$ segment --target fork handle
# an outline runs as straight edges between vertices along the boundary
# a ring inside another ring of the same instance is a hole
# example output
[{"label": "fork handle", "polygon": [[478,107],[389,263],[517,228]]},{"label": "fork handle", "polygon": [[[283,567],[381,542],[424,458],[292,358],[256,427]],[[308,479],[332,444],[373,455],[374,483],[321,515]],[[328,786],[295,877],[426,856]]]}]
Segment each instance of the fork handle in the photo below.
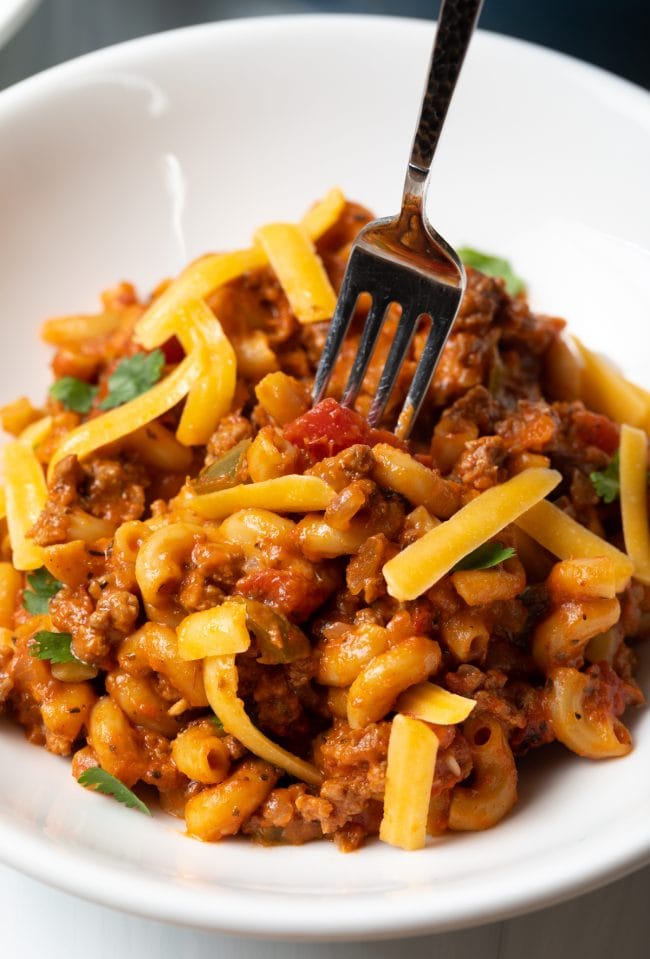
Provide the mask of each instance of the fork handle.
[{"label": "fork handle", "polygon": [[443,0],[439,15],[434,47],[431,58],[428,77],[409,163],[409,169],[419,181],[426,177],[429,171],[448,109],[473,31],[479,16],[483,0]]}]

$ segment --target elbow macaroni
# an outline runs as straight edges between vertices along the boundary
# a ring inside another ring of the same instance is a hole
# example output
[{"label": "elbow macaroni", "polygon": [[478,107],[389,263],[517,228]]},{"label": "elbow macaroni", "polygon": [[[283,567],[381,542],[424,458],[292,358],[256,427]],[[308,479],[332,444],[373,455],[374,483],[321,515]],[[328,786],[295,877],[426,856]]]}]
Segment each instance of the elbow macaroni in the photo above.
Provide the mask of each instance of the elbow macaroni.
[{"label": "elbow macaroni", "polygon": [[[143,306],[128,283],[104,294],[102,314],[49,319],[43,335],[58,351],[53,364],[60,386],[40,410],[25,398],[2,408],[3,425],[16,437],[5,449],[6,493],[0,494],[0,707],[28,727],[30,737],[61,756],[74,752],[74,775],[95,764],[130,788],[142,782],[158,788],[163,808],[185,816],[188,834],[206,842],[240,834],[266,842],[302,842],[323,835],[350,849],[370,833],[401,849],[420,849],[429,833],[486,829],[503,819],[517,801],[517,756],[554,739],[588,759],[625,756],[632,744],[620,717],[625,707],[642,701],[626,639],[644,637],[650,623],[647,457],[648,397],[579,344],[574,355],[560,340],[557,326],[498,293],[503,323],[483,333],[494,306],[492,282],[470,276],[472,319],[453,330],[409,446],[364,422],[398,317],[391,307],[355,410],[338,404],[350,356],[345,351],[326,400],[311,409],[311,387],[350,244],[365,214],[334,189],[297,224],[270,224],[256,232],[251,248],[199,258]],[[164,377],[153,386],[129,382],[130,400],[105,412],[101,403],[119,368],[137,347],[164,352]],[[620,501],[604,505],[588,480],[615,451],[620,436]],[[417,327],[394,398],[396,409],[427,335],[426,324]],[[349,336],[358,342],[369,299],[363,294]],[[577,394],[624,425],[584,408]],[[545,403],[544,385],[562,402]]]}]

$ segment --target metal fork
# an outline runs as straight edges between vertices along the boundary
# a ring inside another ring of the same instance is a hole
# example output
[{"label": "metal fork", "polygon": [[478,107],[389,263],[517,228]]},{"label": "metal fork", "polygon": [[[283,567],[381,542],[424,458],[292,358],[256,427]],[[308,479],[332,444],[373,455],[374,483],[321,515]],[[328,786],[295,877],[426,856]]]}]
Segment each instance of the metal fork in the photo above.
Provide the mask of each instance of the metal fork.
[{"label": "metal fork", "polygon": [[425,198],[431,164],[466,52],[484,0],[443,0],[421,110],[406,174],[401,211],[398,216],[373,221],[360,232],[353,245],[338,301],[314,383],[313,400],[315,404],[323,398],[360,294],[370,293],[372,302],[341,402],[350,407],[358,395],[390,303],[400,304],[402,312],[368,417],[371,426],[379,423],[421,317],[428,316],[431,321],[430,331],[394,431],[403,439],[408,436],[424,399],[443,348],[454,321],[465,287],[465,274],[461,261],[453,249],[428,223],[425,212]]}]

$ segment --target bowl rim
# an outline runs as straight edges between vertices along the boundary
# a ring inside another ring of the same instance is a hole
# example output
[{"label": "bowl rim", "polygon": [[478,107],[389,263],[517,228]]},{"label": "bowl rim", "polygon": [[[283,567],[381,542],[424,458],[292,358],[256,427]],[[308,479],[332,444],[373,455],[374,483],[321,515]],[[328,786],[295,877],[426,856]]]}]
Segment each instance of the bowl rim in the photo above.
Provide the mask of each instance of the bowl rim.
[{"label": "bowl rim", "polygon": [[39,5],[42,0],[13,0],[8,9],[3,11],[1,0],[0,1],[0,47],[4,46],[24,24]]},{"label": "bowl rim", "polygon": [[[443,917],[427,915],[426,900],[431,894],[414,891],[408,902],[400,901],[394,910],[383,908],[381,915],[374,915],[372,894],[354,895],[342,904],[336,896],[314,896],[304,914],[286,916],[278,907],[278,896],[268,896],[252,915],[249,902],[236,908],[237,893],[217,909],[201,889],[201,895],[178,896],[178,888],[160,878],[135,875],[119,869],[119,863],[94,856],[91,850],[64,849],[0,812],[0,858],[9,865],[56,888],[108,906],[154,919],[257,937],[313,940],[351,940],[416,935],[432,931],[441,932],[517,915],[557,903],[568,896],[582,894],[650,863],[650,822],[644,839],[624,828],[612,829],[588,865],[575,856],[559,882],[556,875],[551,888],[541,867],[535,882],[521,888],[509,881],[507,898],[498,879],[479,903],[460,902]],[[255,31],[282,31],[302,28],[305,23],[355,23],[364,29],[421,31],[432,30],[433,21],[415,18],[358,14],[307,13],[290,15],[272,15],[210,22],[144,36],[97,50],[50,68],[0,92],[0,124],[25,110],[37,109],[52,96],[59,96],[70,80],[84,80],[126,59],[157,57],[168,48],[208,33],[246,36]],[[584,78],[622,96],[630,106],[641,108],[646,119],[650,96],[645,90],[596,66],[522,40],[483,30],[485,42],[533,51],[581,73]],[[336,911],[336,930],[328,929],[333,907]]]},{"label": "bowl rim", "polygon": [[[373,28],[393,27],[399,29],[433,29],[437,20],[417,17],[346,12],[317,12],[305,11],[291,14],[268,14],[209,21],[150,33],[106,46],[74,57],[40,71],[0,91],[0,123],[3,110],[13,108],[25,98],[33,97],[47,90],[51,81],[71,77],[83,72],[86,68],[90,70],[100,69],[116,55],[155,52],[156,47],[174,43],[180,38],[208,32],[225,33],[247,32],[251,30],[295,29],[304,22],[331,24],[335,22],[356,23]],[[476,33],[506,47],[525,49],[539,53],[591,76],[592,80],[600,80],[610,86],[618,86],[621,93],[639,98],[640,104],[647,107],[650,94],[642,86],[592,63],[525,39],[478,27]],[[26,7],[36,7],[42,0],[26,0]]]}]

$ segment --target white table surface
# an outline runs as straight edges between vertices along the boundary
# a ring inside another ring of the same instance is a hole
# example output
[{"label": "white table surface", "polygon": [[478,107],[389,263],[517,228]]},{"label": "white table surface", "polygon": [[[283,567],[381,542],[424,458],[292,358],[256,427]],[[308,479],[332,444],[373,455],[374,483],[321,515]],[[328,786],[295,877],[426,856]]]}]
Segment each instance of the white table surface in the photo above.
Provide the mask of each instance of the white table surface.
[{"label": "white table surface", "polygon": [[[557,959],[650,959],[650,867],[589,895],[524,917],[439,936],[421,937],[404,942],[315,944],[254,941],[166,925],[109,910],[56,891],[0,865],[0,957],[63,959],[130,959],[131,955],[143,959],[213,959],[332,959],[398,959],[407,948],[410,959]],[[33,20],[0,54],[0,88],[70,55],[128,36],[176,25],[155,20],[171,7],[170,0],[113,4],[104,2],[95,8],[95,0],[45,0]],[[238,3],[227,0],[213,6],[205,2],[201,8],[173,0],[176,13],[185,17],[185,22],[235,14]],[[266,11],[310,9],[315,3],[292,1],[260,4]],[[248,13],[260,12],[252,2]]]},{"label": "white table surface", "polygon": [[401,959],[408,949],[408,959],[612,959],[647,959],[650,955],[650,867],[588,895],[524,917],[457,932],[402,941],[315,944],[257,941],[166,925],[109,910],[46,887],[10,869],[0,866],[0,956],[22,959],[87,959],[131,959],[208,959],[388,959]]}]

